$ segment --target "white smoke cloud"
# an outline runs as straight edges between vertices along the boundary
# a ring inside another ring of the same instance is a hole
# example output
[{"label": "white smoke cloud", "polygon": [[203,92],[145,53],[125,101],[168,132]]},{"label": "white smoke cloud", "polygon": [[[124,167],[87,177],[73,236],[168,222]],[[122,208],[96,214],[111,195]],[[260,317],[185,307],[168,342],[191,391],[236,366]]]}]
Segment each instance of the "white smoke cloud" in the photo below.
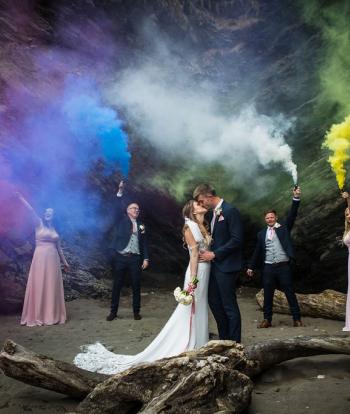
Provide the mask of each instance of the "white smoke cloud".
[{"label": "white smoke cloud", "polygon": [[158,148],[164,157],[184,157],[204,165],[210,163],[219,163],[243,182],[250,181],[264,169],[279,165],[296,180],[296,166],[292,160],[292,150],[285,141],[285,134],[291,129],[293,121],[281,115],[274,117],[259,114],[253,104],[243,106],[230,112],[227,108],[222,109],[223,105],[219,98],[215,97],[210,86],[199,84],[185,74],[181,67],[169,59],[168,54],[166,62],[159,56],[150,63],[130,67],[119,76],[109,95],[109,99],[119,107],[122,107],[132,128]]}]

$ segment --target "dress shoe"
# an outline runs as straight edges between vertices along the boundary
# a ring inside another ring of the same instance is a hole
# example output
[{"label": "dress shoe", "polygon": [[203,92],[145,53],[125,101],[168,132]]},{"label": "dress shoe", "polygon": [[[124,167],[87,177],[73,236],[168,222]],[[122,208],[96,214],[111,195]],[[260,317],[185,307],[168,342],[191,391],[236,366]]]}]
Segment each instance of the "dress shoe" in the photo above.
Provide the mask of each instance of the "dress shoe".
[{"label": "dress shoe", "polygon": [[294,320],[293,325],[295,327],[303,327],[304,325],[302,321],[300,320]]},{"label": "dress shoe", "polygon": [[258,328],[268,328],[272,326],[271,322],[267,321],[269,320],[264,319],[258,326]]},{"label": "dress shoe", "polygon": [[111,312],[106,318],[107,321],[111,321],[117,318],[117,314],[113,312]]},{"label": "dress shoe", "polygon": [[138,313],[134,313],[134,320],[141,320],[142,318],[142,316]]}]

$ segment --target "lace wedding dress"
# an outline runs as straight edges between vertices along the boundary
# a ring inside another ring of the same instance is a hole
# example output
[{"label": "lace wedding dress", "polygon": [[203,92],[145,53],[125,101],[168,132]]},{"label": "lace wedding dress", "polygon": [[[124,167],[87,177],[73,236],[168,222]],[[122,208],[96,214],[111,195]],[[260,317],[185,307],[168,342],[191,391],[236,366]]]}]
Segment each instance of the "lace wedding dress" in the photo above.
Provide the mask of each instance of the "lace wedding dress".
[{"label": "lace wedding dress", "polygon": [[[201,347],[208,342],[209,337],[208,330],[208,286],[210,270],[210,263],[206,262],[199,262],[198,265],[197,277],[199,282],[195,291],[195,306],[179,304],[161,331],[153,341],[141,352],[135,355],[126,355],[116,354],[107,350],[102,344],[98,343],[81,347],[83,352],[78,354],[74,360],[74,364],[79,367],[90,371],[108,374],[112,374],[120,372],[140,363],[151,362],[167,357],[174,356],[186,351]],[[204,250],[208,250],[209,240],[205,240],[197,224],[186,218],[186,223],[189,227],[199,247],[200,251]],[[188,266],[185,276],[184,287],[186,287],[190,280],[190,266]],[[190,256],[191,252],[189,248]]]}]

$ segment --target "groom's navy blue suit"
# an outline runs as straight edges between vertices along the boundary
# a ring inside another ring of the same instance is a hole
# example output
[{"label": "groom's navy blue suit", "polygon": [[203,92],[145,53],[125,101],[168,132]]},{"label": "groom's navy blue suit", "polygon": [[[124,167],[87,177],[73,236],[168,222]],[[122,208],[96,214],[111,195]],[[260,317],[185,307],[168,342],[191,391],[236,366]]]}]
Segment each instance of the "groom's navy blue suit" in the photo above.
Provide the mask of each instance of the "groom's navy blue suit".
[{"label": "groom's navy blue suit", "polygon": [[[227,203],[224,200],[221,207],[221,214],[216,216],[214,226],[212,237],[213,238],[211,248],[215,255],[214,261],[212,261],[208,295],[209,305],[217,324],[220,339],[227,340],[241,341],[241,317],[235,293],[238,273],[242,266],[242,226],[240,214],[238,210]],[[210,212],[208,217],[211,223],[214,213]]]}]

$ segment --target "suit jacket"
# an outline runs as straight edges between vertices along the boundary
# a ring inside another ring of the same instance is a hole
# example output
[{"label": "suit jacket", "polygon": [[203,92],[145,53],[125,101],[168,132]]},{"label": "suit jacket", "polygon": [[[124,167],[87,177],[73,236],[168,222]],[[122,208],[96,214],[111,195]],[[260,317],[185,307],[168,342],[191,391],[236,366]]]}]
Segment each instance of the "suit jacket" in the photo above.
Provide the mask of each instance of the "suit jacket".
[{"label": "suit jacket", "polygon": [[[226,202],[224,200],[221,207],[222,211],[221,214],[215,218],[215,222],[212,237],[212,242],[211,246],[212,250],[215,254],[213,265],[221,271],[224,272],[235,272],[240,270],[242,266],[242,224],[240,214],[238,210]],[[208,218],[211,222],[213,216],[213,212],[209,212]]]},{"label": "suit jacket", "polygon": [[[295,220],[297,216],[300,201],[293,200],[292,203],[291,208],[285,221],[281,225],[281,226],[275,229],[275,233],[279,240],[283,248],[289,259],[294,260],[295,258],[294,248],[292,242],[290,233],[293,227]],[[264,266],[266,253],[266,246],[265,241],[266,239],[267,227],[266,227],[257,234],[257,241],[255,249],[252,257],[250,261],[249,268],[253,270],[257,268],[261,268]]]},{"label": "suit jacket", "polygon": [[[126,213],[126,207],[122,200],[123,197],[117,197],[116,204],[115,212],[114,213],[116,221],[116,226],[109,248],[114,251],[121,251],[126,248],[129,242],[130,238],[132,234],[133,228],[132,222]],[[148,251],[148,247],[146,235],[146,229],[139,217],[136,221],[137,222],[138,238],[140,253],[142,260],[149,259]],[[143,226],[144,230],[141,229],[140,226]]]}]

